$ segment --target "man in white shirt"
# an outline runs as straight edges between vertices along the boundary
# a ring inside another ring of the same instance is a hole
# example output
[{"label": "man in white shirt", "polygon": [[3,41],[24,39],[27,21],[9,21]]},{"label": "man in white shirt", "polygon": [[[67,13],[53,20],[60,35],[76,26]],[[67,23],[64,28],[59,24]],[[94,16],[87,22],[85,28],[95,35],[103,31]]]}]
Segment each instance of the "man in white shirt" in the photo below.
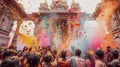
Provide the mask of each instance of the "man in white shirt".
[{"label": "man in white shirt", "polygon": [[81,54],[81,50],[80,49],[76,49],[75,52],[75,58],[74,56],[71,60],[71,67],[86,67],[86,65],[85,60],[81,57],[80,56]]}]

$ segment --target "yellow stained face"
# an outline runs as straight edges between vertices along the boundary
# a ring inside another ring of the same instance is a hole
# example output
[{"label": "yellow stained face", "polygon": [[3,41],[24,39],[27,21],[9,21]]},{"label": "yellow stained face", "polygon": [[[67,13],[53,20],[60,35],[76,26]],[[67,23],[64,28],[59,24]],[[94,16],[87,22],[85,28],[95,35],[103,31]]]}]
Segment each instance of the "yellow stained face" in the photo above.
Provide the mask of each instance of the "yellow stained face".
[{"label": "yellow stained face", "polygon": [[26,21],[21,24],[19,32],[24,35],[31,36],[35,35],[34,34],[34,29],[35,25],[34,22],[30,21]]}]

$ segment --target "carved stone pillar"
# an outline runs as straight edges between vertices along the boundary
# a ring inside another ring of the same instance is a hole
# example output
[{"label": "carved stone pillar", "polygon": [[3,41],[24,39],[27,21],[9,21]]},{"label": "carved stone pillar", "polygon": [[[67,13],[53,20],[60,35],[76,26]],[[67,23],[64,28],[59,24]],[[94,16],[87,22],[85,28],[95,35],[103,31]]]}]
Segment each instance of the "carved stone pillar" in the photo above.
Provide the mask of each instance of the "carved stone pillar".
[{"label": "carved stone pillar", "polygon": [[19,35],[19,29],[22,22],[22,20],[18,19],[17,21],[17,25],[16,34]]},{"label": "carved stone pillar", "polygon": [[18,45],[17,44],[17,39],[20,34],[19,33],[19,29],[22,22],[22,20],[18,19],[17,20],[17,26],[14,36],[12,44],[14,46]]}]

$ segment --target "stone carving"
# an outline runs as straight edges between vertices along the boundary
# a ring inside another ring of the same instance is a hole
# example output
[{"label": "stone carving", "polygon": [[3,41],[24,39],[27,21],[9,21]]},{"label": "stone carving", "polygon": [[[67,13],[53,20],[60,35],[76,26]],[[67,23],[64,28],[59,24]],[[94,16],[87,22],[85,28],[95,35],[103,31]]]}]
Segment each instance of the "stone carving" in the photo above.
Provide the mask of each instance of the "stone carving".
[{"label": "stone carving", "polygon": [[52,10],[60,12],[62,12],[60,11],[64,12],[68,11],[68,7],[67,2],[66,0],[65,1],[59,0],[61,1],[53,1],[51,7],[50,5],[51,9]]},{"label": "stone carving", "polygon": [[[46,1],[46,0],[45,1],[45,2],[40,4],[40,10],[39,8],[40,12],[45,12],[51,10],[53,12],[69,12],[69,6],[67,4],[67,0],[53,0],[51,5],[50,6],[50,10]],[[72,12],[79,12],[80,10],[79,3],[77,3],[73,2],[71,6],[70,10],[72,10]]]},{"label": "stone carving", "polygon": [[79,12],[80,10],[79,3],[77,3],[73,2],[71,5],[71,10],[74,12]]},{"label": "stone carving", "polygon": [[49,11],[49,8],[47,2],[45,0],[45,2],[40,4],[39,12],[40,11],[41,12],[45,12]]}]

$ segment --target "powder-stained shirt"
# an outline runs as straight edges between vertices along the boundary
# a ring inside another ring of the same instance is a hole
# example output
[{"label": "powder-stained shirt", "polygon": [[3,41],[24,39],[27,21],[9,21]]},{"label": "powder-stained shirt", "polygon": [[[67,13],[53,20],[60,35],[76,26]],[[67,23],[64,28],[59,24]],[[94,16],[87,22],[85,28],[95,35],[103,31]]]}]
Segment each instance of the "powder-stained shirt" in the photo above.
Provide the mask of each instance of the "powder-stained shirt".
[{"label": "powder-stained shirt", "polygon": [[96,59],[95,62],[95,67],[107,67],[105,63],[103,61],[99,60]]},{"label": "powder-stained shirt", "polygon": [[94,67],[94,64],[88,59],[86,59],[86,63],[87,67]]},{"label": "powder-stained shirt", "polygon": [[120,62],[119,59],[114,59],[113,61],[108,64],[111,65],[113,67],[117,67],[119,62]]},{"label": "powder-stained shirt", "polygon": [[79,67],[86,67],[86,64],[84,59],[80,57],[76,57],[76,66]]},{"label": "powder-stained shirt", "polygon": [[58,62],[58,66],[61,67],[70,67],[70,61],[68,60],[61,60],[59,61]]}]

